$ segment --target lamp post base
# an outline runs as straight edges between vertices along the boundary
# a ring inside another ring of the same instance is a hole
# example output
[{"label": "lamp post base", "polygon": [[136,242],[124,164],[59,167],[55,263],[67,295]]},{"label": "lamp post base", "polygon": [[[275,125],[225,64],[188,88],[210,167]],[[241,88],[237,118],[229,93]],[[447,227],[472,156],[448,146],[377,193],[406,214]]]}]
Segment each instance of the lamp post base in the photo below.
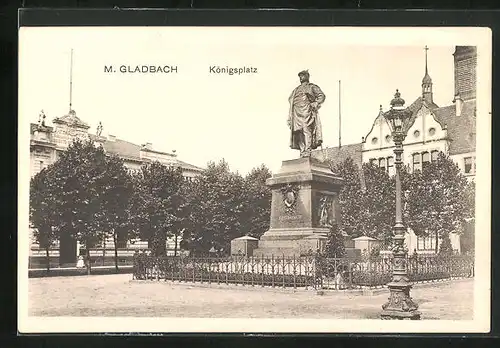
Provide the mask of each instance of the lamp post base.
[{"label": "lamp post base", "polygon": [[410,296],[410,290],[413,284],[404,282],[402,283],[392,282],[388,284],[390,292],[390,296],[387,303],[382,306],[381,319],[390,320],[420,320],[421,313],[417,310],[419,306],[414,302]]}]

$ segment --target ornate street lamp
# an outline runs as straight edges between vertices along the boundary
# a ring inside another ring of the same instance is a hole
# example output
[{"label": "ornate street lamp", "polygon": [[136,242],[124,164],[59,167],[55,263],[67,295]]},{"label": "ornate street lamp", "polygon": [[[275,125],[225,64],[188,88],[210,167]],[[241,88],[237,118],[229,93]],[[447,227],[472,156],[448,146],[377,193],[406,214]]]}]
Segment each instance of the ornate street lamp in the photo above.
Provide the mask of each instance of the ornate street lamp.
[{"label": "ornate street lamp", "polygon": [[418,306],[410,296],[410,290],[412,286],[407,273],[407,250],[404,245],[405,235],[405,228],[402,221],[401,190],[400,172],[402,164],[403,142],[406,136],[408,129],[408,125],[412,112],[403,106],[405,102],[402,98],[398,90],[397,90],[391,102],[391,109],[383,114],[390,126],[395,147],[394,151],[395,155],[396,205],[395,223],[394,227],[393,268],[393,275],[392,280],[388,285],[390,292],[390,296],[387,303],[382,306],[383,310],[381,314],[381,319],[407,319],[416,320],[420,319],[420,314],[417,310]]}]

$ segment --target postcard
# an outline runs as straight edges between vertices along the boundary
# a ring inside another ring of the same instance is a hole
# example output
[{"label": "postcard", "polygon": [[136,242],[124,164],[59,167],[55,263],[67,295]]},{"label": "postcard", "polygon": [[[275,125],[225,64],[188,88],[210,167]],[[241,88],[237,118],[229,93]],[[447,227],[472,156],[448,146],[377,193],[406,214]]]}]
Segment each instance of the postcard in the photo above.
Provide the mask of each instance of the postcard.
[{"label": "postcard", "polygon": [[21,27],[19,31],[19,108],[18,325],[20,333],[83,332],[162,332],[455,333],[490,332],[490,201],[480,197],[490,197],[492,37],[489,28],[385,27]]}]

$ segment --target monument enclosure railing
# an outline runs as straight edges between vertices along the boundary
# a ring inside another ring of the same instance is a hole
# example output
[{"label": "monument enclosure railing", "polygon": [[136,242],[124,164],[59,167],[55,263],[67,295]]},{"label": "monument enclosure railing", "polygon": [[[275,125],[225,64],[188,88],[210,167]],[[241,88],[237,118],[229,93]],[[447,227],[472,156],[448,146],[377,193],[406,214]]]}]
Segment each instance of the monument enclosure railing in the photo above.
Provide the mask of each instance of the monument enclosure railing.
[{"label": "monument enclosure railing", "polygon": [[[322,256],[253,258],[236,256],[224,258],[181,257],[167,256],[157,257],[145,254],[139,254],[134,257],[133,278],[139,280],[155,280],[217,284],[238,284],[248,286],[340,290],[383,287],[392,279],[392,257],[387,257],[368,260],[344,258],[327,258]],[[474,256],[450,255],[446,256],[434,255],[417,256],[413,255],[407,258],[408,274],[411,281],[417,283],[422,282],[444,280],[454,278],[469,278],[474,276]]]}]

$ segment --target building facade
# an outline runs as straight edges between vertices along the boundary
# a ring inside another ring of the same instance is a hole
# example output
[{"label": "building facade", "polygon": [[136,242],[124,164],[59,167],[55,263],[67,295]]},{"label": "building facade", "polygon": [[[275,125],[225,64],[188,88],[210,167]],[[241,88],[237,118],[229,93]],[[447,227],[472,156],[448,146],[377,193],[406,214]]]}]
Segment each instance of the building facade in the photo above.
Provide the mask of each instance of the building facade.
[{"label": "building facade", "polygon": [[[455,88],[454,95],[449,97],[453,104],[439,107],[433,100],[433,85],[427,64],[427,47],[426,51],[424,76],[421,82],[421,94],[407,107],[412,113],[410,125],[404,144],[403,162],[412,170],[419,170],[427,163],[436,159],[440,151],[447,154],[459,167],[468,180],[474,180],[476,167],[475,162],[476,140],[476,82],[477,48],[472,46],[456,46],[453,55]],[[327,148],[325,152],[318,151],[315,155],[319,160],[327,158],[335,163],[340,163],[347,157],[351,157],[360,169],[363,163],[370,162],[383,168],[393,175],[395,170],[394,165],[394,146],[389,125],[383,116],[384,111],[381,106],[370,129],[360,143],[347,145],[337,148]],[[406,244],[409,250],[421,253],[434,252],[437,241],[434,237],[420,238],[409,229]],[[459,235],[452,233],[450,237],[454,250],[461,252]]]},{"label": "building facade", "polygon": [[[168,166],[180,167],[186,180],[191,180],[203,171],[203,169],[180,160],[175,152],[169,153],[154,149],[151,143],[139,145],[120,139],[113,135],[102,136],[102,124],[98,126],[96,134],[89,133],[90,126],[79,118],[74,110],[70,110],[68,114],[61,117],[54,118],[50,126],[46,124],[46,115],[42,112],[39,117],[39,122],[30,124],[30,167],[31,177],[35,176],[40,171],[56,161],[59,157],[75,139],[86,140],[91,139],[96,146],[102,146],[105,152],[119,156],[128,170],[133,171],[140,170],[142,165],[156,161]],[[59,259],[60,264],[75,263],[81,248],[75,240],[61,240],[50,252],[52,257]],[[123,249],[144,249],[148,247],[148,242],[137,240],[120,242],[119,247]],[[45,250],[41,250],[31,233],[30,260],[45,256]],[[114,247],[113,238],[103,241],[102,247],[104,254],[108,248],[108,254],[111,258]],[[179,250],[180,240],[177,240],[177,249],[176,242],[170,238],[167,242],[167,252],[172,253],[175,249]],[[130,250],[121,252],[129,256]],[[95,254],[102,251],[94,251]]]}]

